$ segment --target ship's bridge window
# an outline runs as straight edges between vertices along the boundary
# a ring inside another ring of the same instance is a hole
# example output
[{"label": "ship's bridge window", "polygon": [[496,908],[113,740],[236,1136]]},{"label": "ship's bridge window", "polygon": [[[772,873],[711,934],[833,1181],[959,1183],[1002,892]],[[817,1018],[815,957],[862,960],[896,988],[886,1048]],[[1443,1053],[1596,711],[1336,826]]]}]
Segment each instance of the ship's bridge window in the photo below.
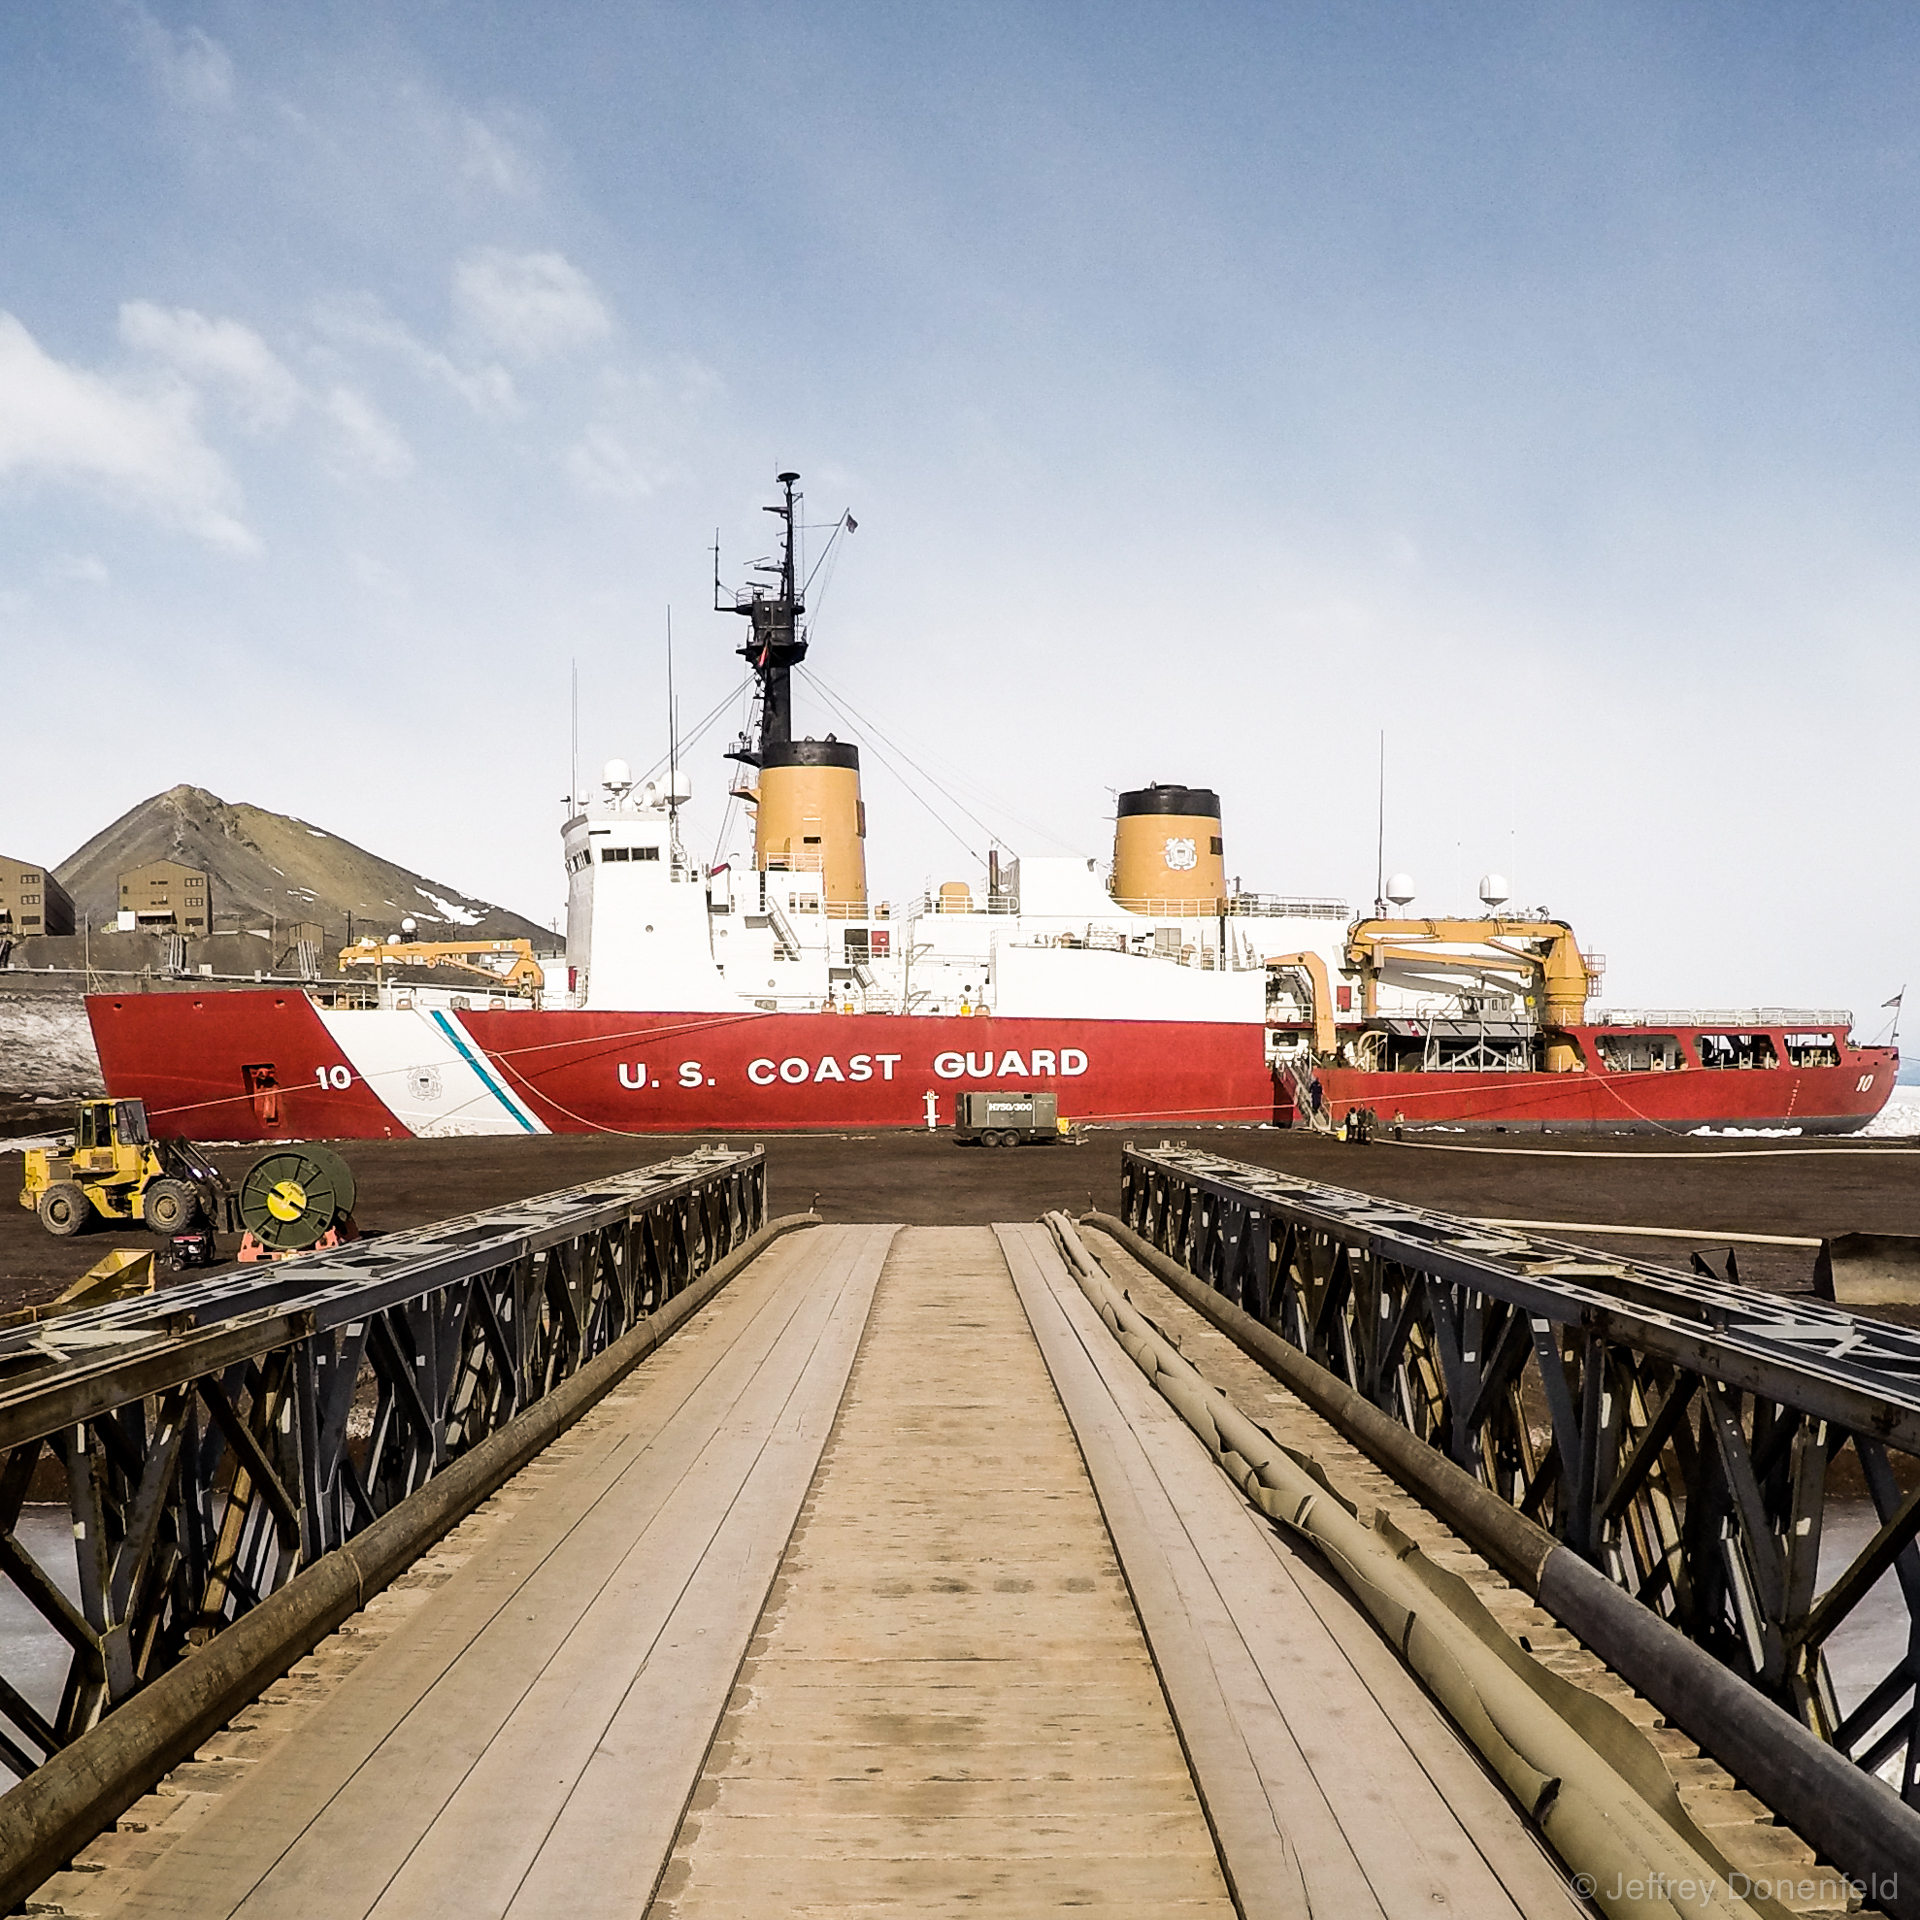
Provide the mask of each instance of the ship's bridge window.
[{"label": "ship's bridge window", "polygon": [[1677,1070],[1685,1064],[1677,1036],[1669,1034],[1634,1032],[1626,1033],[1603,1033],[1598,1037],[1604,1069],[1613,1072],[1633,1072]]},{"label": "ship's bridge window", "polygon": [[660,848],[656,845],[636,847],[632,851],[632,858],[638,861],[658,861],[660,857]]},{"label": "ship's bridge window", "polygon": [[1702,1066],[1726,1069],[1775,1068],[1780,1064],[1770,1035],[1763,1033],[1700,1033],[1697,1040]]},{"label": "ship's bridge window", "polygon": [[601,850],[601,863],[627,862],[630,858],[631,850],[625,847],[608,846]]},{"label": "ship's bridge window", "polygon": [[1797,1067],[1836,1066],[1840,1065],[1840,1055],[1835,1034],[1828,1032],[1789,1032],[1784,1037],[1790,1063]]}]

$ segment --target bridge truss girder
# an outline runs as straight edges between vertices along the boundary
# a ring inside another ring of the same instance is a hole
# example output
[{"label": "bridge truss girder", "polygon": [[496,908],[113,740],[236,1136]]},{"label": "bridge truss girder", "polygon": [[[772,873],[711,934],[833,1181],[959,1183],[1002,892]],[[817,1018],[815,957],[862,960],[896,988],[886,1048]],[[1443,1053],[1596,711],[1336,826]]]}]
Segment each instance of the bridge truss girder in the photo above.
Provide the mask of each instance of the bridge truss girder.
[{"label": "bridge truss girder", "polygon": [[[1874,1322],[1818,1301],[1787,1299],[1165,1145],[1124,1154],[1121,1217],[1141,1235],[1567,1545],[1865,1768],[1890,1771],[1908,1804],[1920,1805],[1920,1330]],[[1903,1651],[1852,1711],[1840,1708],[1825,1651],[1890,1569],[1909,1618]],[[1817,1580],[1830,1480],[1849,1451],[1874,1508],[1878,1529],[1821,1591]]]},{"label": "bridge truss girder", "polygon": [[[0,1672],[0,1764],[23,1776],[320,1556],[342,1545],[558,1386],[765,1224],[765,1154],[711,1149],[546,1196],[266,1267],[249,1268],[0,1334],[0,1576],[66,1647],[66,1681],[51,1713],[33,1704],[19,1675]],[[19,1531],[30,1492],[45,1497],[50,1463],[71,1519],[79,1597]]]}]

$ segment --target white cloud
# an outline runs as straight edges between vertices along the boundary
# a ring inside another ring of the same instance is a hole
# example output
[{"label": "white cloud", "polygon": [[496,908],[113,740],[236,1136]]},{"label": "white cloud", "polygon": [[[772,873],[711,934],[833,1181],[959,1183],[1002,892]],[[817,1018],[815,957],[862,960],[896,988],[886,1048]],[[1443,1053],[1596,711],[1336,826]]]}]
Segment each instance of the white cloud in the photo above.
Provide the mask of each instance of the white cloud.
[{"label": "white cloud", "polygon": [[496,363],[464,368],[445,354],[422,343],[405,325],[389,314],[375,296],[363,294],[328,303],[316,316],[316,325],[333,339],[355,345],[371,346],[391,353],[423,377],[453,390],[479,413],[492,417],[511,416],[519,411],[518,396],[510,374]]},{"label": "white cloud", "polygon": [[110,577],[108,568],[96,555],[67,553],[56,556],[47,566],[47,575],[53,582],[98,585],[106,584]]},{"label": "white cloud", "polygon": [[648,474],[611,428],[603,424],[591,426],[565,456],[564,465],[573,484],[585,495],[619,501],[633,501],[649,497],[656,491],[657,480]]},{"label": "white cloud", "polygon": [[195,392],[176,380],[152,390],[139,390],[62,362],[45,353],[18,318],[0,310],[0,473],[29,480],[44,477],[90,486],[119,502],[224,547],[251,551],[258,543],[235,516],[237,489],[223,461],[200,437]]},{"label": "white cloud", "polygon": [[530,170],[520,150],[497,131],[475,116],[465,115],[460,121],[461,171],[465,177],[478,180],[502,193],[518,195],[530,189]]},{"label": "white cloud", "polygon": [[514,254],[499,248],[483,248],[467,255],[455,267],[453,286],[454,307],[464,327],[501,352],[529,363],[604,339],[612,330],[611,316],[590,279],[557,252]]},{"label": "white cloud", "polygon": [[169,309],[138,299],[121,305],[119,320],[120,339],[130,347],[168,362],[190,380],[223,386],[231,395],[244,421],[258,432],[279,429],[290,421],[304,397],[299,382],[256,332],[231,318],[212,319],[188,308]]},{"label": "white cloud", "polygon": [[334,387],[327,398],[326,411],[345,445],[359,463],[386,476],[397,476],[411,470],[415,460],[407,441],[370,400],[343,385]]},{"label": "white cloud", "polygon": [[230,104],[233,90],[233,65],[225,48],[196,26],[176,34],[143,8],[135,10],[131,22],[136,49],[163,92],[178,105],[196,108],[221,108]]}]

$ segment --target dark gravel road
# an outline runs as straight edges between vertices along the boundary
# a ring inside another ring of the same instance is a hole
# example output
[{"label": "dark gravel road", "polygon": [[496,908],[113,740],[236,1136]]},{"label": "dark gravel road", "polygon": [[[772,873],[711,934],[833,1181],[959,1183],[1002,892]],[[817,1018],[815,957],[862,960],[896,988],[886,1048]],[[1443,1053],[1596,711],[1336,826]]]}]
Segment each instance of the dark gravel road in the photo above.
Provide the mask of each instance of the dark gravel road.
[{"label": "dark gravel road", "polygon": [[[1690,1145],[1610,1139],[1576,1147],[1557,1139],[1487,1153],[1385,1143],[1362,1147],[1267,1129],[1188,1129],[1177,1137],[1225,1155],[1460,1213],[1532,1220],[1674,1226],[1698,1233],[1690,1242],[1579,1234],[1583,1242],[1684,1268],[1690,1244],[1725,1260],[1716,1231],[1811,1236],[1854,1230],[1920,1234],[1920,1153],[1894,1143],[1865,1149],[1786,1141],[1764,1156],[1719,1141]],[[803,1210],[815,1201],[831,1220],[971,1225],[1033,1218],[1048,1207],[1114,1206],[1123,1140],[1155,1144],[1163,1134],[1094,1133],[1078,1144],[996,1151],[957,1147],[948,1134],[770,1136],[766,1141],[773,1211]],[[359,1222],[368,1231],[392,1230],[566,1186],[671,1155],[698,1143],[659,1136],[588,1136],[342,1143],[360,1185]],[[19,1182],[19,1158],[0,1155],[0,1308],[37,1302],[61,1290],[115,1245],[146,1244],[141,1233],[101,1229],[77,1240],[55,1240],[11,1200]],[[1740,1247],[1741,1278],[1772,1289],[1805,1290],[1812,1262],[1805,1249]],[[259,1149],[218,1149],[213,1157],[236,1180]]]}]

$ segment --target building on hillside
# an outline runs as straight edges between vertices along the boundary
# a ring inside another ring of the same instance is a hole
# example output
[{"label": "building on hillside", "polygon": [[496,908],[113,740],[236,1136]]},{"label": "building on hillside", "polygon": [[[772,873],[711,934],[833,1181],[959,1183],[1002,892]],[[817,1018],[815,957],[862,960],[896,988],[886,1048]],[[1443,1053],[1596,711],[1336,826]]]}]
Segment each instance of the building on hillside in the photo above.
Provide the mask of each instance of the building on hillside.
[{"label": "building on hillside", "polygon": [[325,930],[322,923],[314,921],[296,921],[281,929],[277,943],[280,949],[273,962],[276,971],[290,971],[302,978],[311,978],[319,972],[325,947]]},{"label": "building on hillside", "polygon": [[204,937],[212,931],[212,887],[209,873],[162,859],[119,873],[119,925],[122,930],[177,933],[190,938]]},{"label": "building on hillside", "polygon": [[49,870],[0,855],[0,937],[22,938],[72,934],[76,929],[75,911],[70,896]]}]

